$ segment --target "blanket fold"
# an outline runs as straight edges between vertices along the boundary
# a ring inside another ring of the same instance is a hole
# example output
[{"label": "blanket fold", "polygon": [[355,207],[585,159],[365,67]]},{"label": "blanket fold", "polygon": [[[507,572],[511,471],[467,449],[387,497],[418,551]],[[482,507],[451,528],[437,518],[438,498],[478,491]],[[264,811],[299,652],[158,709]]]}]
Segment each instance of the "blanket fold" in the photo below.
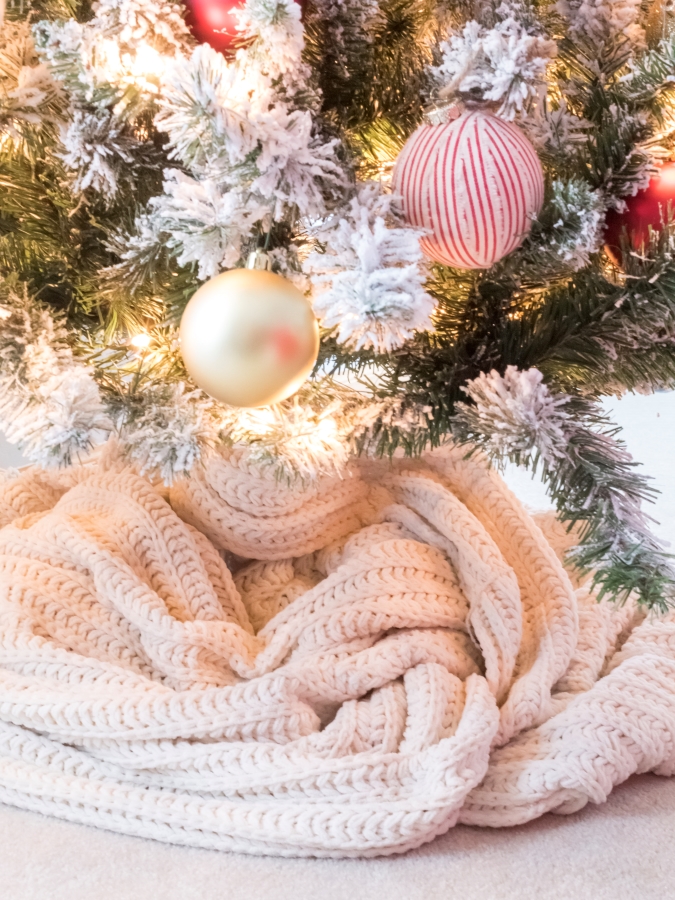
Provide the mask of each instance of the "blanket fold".
[{"label": "blanket fold", "polygon": [[446,447],[420,460],[355,464],[346,478],[327,478],[306,489],[284,484],[234,451],[210,460],[204,468],[164,493],[128,469],[103,463],[53,476],[31,468],[0,483],[0,745],[0,801],[129,834],[202,847],[291,856],[371,856],[407,851],[460,823],[495,826],[518,824],[549,811],[568,813],[606,798],[613,786],[635,772],[675,773],[675,618],[645,619],[633,604],[615,608],[569,577],[560,558],[571,538],[549,517],[534,519],[483,462]]}]

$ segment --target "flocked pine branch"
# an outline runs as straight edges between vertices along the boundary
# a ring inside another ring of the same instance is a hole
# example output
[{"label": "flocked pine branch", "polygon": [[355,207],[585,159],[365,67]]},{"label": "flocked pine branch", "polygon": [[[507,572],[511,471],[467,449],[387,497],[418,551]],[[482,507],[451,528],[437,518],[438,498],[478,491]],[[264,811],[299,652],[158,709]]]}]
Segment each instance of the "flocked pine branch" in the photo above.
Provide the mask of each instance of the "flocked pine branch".
[{"label": "flocked pine branch", "polygon": [[437,83],[437,93],[440,100],[486,101],[494,105],[500,115],[509,120],[520,114],[546,90],[545,75],[548,64],[557,52],[556,44],[545,35],[541,22],[522,5],[504,2],[497,7],[493,27],[487,27],[481,22],[473,20],[465,24],[462,30],[440,44],[441,63],[432,70]]},{"label": "flocked pine branch", "polygon": [[111,431],[111,422],[107,416],[96,384],[87,368],[73,357],[63,319],[55,317],[49,308],[33,299],[25,288],[9,280],[0,282],[0,426],[8,438],[32,461],[44,466],[70,464],[86,456],[92,448],[106,439]]},{"label": "flocked pine branch", "polygon": [[570,560],[582,569],[593,569],[595,584],[621,602],[634,592],[644,606],[665,610],[674,600],[675,569],[661,542],[653,536],[642,503],[653,500],[655,492],[635,465],[611,422],[596,403],[580,398],[549,392],[538,369],[520,371],[510,365],[502,376],[496,370],[468,382],[464,390],[473,403],[459,405],[453,428],[455,437],[485,450],[490,458],[503,464],[507,460],[539,473],[561,518],[572,526],[581,522],[581,543],[572,550]]},{"label": "flocked pine branch", "polygon": [[609,47],[615,47],[619,53],[645,47],[645,32],[640,20],[640,0],[559,0],[558,8],[568,21],[571,36],[577,40],[581,39],[595,44],[601,54]]},{"label": "flocked pine branch", "polygon": [[310,254],[303,265],[314,285],[313,307],[320,321],[327,329],[336,328],[338,342],[357,349],[371,347],[380,352],[392,351],[416,333],[430,328],[434,302],[425,289],[424,283],[428,268],[419,245],[423,232],[409,227],[400,227],[391,211],[392,197],[384,193],[377,183],[362,184],[346,209],[340,210],[313,231],[322,248]]},{"label": "flocked pine branch", "polygon": [[46,65],[39,63],[27,23],[4,23],[0,32],[0,131],[5,137],[7,152],[26,155],[34,163],[44,154],[46,146],[62,119],[64,108],[64,96]]}]

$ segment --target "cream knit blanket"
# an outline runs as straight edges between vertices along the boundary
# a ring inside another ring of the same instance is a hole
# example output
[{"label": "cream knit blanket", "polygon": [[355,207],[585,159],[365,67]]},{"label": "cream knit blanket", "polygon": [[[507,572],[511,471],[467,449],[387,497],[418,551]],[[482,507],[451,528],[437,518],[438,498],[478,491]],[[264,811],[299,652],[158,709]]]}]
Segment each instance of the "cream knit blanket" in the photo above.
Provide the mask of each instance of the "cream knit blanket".
[{"label": "cream knit blanket", "polygon": [[[364,856],[403,852],[461,823],[496,826],[519,824],[549,811],[570,812],[606,798],[613,786],[635,772],[675,773],[675,618],[643,619],[634,607],[597,603],[586,587],[573,585],[543,532],[493,471],[451,449],[414,463],[360,465],[344,480],[328,479],[304,491],[285,486],[231,454],[164,494],[128,470],[80,469],[55,477],[31,470],[0,484],[0,741],[0,801],[62,818],[176,843],[266,855]],[[544,527],[562,549],[564,531],[547,520]]]}]

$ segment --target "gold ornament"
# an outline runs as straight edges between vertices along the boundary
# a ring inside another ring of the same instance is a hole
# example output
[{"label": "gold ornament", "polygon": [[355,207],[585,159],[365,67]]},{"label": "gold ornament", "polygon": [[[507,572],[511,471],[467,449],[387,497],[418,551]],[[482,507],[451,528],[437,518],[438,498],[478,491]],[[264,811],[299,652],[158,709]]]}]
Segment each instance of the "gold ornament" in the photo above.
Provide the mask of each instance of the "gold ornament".
[{"label": "gold ornament", "polygon": [[180,328],[181,352],[188,372],[197,385],[218,400],[235,407],[258,407],[281,401],[296,392],[312,371],[319,349],[318,325],[308,301],[288,280],[269,271],[248,268],[231,270],[208,281],[193,295],[184,312]]}]

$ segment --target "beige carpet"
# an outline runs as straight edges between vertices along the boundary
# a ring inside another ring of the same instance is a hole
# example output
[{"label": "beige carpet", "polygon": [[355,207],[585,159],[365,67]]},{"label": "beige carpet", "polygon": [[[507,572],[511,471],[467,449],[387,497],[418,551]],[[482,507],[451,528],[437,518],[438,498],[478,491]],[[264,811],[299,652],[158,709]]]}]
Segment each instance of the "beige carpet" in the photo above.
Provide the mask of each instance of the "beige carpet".
[{"label": "beige carpet", "polygon": [[669,900],[675,896],[675,779],[639,776],[619,787],[602,807],[591,806],[569,817],[549,815],[525,826],[503,830],[477,829],[459,826],[430,845],[401,857],[367,860],[288,860],[248,857],[172,846],[91,829],[0,806],[0,899],[5,900],[226,900],[437,900],[647,900]]}]

